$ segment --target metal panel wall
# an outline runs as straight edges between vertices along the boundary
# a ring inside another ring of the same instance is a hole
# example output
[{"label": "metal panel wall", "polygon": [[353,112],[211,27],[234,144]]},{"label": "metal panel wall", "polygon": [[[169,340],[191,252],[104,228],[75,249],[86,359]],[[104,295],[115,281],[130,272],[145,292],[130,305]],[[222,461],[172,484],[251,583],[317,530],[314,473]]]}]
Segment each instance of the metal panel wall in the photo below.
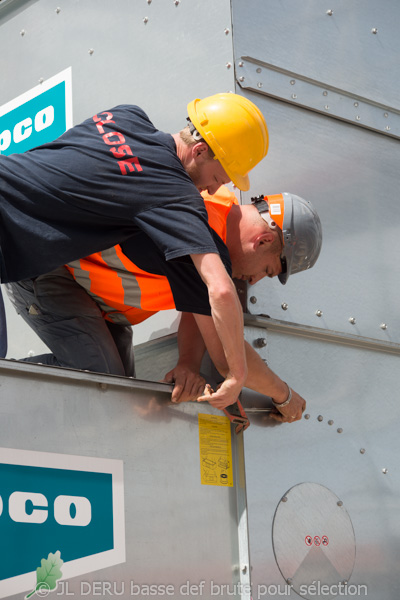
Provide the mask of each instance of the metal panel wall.
[{"label": "metal panel wall", "polygon": [[[320,259],[312,270],[289,279],[285,288],[277,282],[264,280],[247,290],[246,336],[275,371],[308,401],[305,419],[293,425],[272,425],[265,411],[265,399],[245,392],[252,424],[245,438],[253,598],[301,593],[300,584],[307,586],[302,597],[371,596],[392,600],[398,597],[397,563],[400,533],[395,523],[400,506],[398,499],[400,483],[395,458],[399,450],[397,431],[400,414],[397,406],[400,324],[397,303],[400,270],[398,262],[400,210],[396,192],[399,182],[399,85],[398,72],[399,39],[396,33],[400,8],[397,2],[364,2],[300,3],[290,0],[264,2],[232,0],[232,9],[237,90],[260,105],[269,126],[271,146],[266,160],[253,171],[251,191],[242,196],[247,203],[252,195],[289,191],[309,199],[321,215],[324,237]],[[354,587],[333,590],[330,585],[347,582]]]},{"label": "metal panel wall", "polygon": [[[125,511],[125,528],[120,532],[126,543],[126,559],[104,569],[99,557],[93,556],[94,565],[80,576],[69,579],[67,587],[59,586],[54,596],[77,598],[116,595],[124,597],[154,595],[158,597],[180,598],[196,595],[206,598],[213,596],[212,589],[220,591],[218,597],[229,598],[240,582],[249,589],[247,530],[242,436],[231,435],[233,485],[202,485],[201,480],[202,468],[199,446],[200,428],[197,414],[215,415],[229,424],[229,420],[207,404],[172,405],[169,401],[171,386],[140,381],[5,361],[0,366],[2,386],[0,456],[3,449],[18,449],[17,458],[26,451],[45,453],[43,460],[47,464],[53,454],[73,463],[78,472],[91,457],[123,462],[122,484],[126,510],[115,516],[123,521]],[[34,570],[44,555],[35,556],[42,526],[40,522],[24,524],[14,516],[7,544],[3,542],[1,550],[2,570],[7,553],[34,559],[27,588],[36,584]],[[49,501],[47,522],[54,518],[51,507],[51,494],[46,494],[40,479],[31,480],[26,474],[23,486],[17,491],[25,493],[44,493]],[[0,515],[2,531],[12,504],[5,492],[11,481],[11,474],[0,486]],[[64,493],[79,497],[79,491],[70,484],[64,484]],[[97,538],[110,523],[105,517],[96,531]],[[53,544],[46,552],[55,552],[59,541],[54,533]],[[70,527],[74,552],[80,551],[73,543],[73,533],[85,527]],[[215,450],[218,437],[212,431],[210,441]],[[62,478],[57,471],[52,478],[53,484]],[[4,596],[4,581],[0,581],[0,597]],[[153,585],[153,593],[146,593],[146,586]],[[11,597],[20,599],[23,589]],[[31,515],[27,502],[24,510]],[[92,511],[93,519],[97,510],[95,505]],[[50,590],[42,590],[45,597]]]},{"label": "metal panel wall", "polygon": [[[399,41],[394,28],[400,17],[398,2],[387,2],[383,12],[376,2],[335,2],[331,10],[317,2],[299,4],[292,1],[263,3],[252,0],[245,6],[240,2],[233,2],[235,64],[238,88],[261,106],[270,128],[271,144],[267,159],[253,173],[251,193],[244,195],[247,202],[252,194],[291,191],[312,201],[320,214],[324,233],[323,249],[319,261],[312,271],[292,279],[284,289],[279,283],[267,284],[263,281],[250,291],[254,304],[249,303],[249,310],[255,314],[265,313],[279,319],[395,342],[400,342],[400,323],[395,298],[400,269],[397,259],[399,247],[397,229],[400,213],[396,192],[399,180],[398,167],[400,147],[397,140],[400,131],[398,71]],[[323,318],[315,317],[318,310]]]},{"label": "metal panel wall", "polygon": [[[400,450],[398,427],[400,416],[397,391],[399,354],[375,351],[359,346],[310,338],[307,331],[286,333],[278,328],[269,327],[267,318],[263,329],[261,318],[256,325],[248,325],[246,337],[250,343],[263,336],[268,342],[261,354],[271,367],[307,399],[308,404],[303,420],[294,424],[276,424],[269,420],[267,413],[258,411],[265,406],[265,398],[246,391],[244,401],[252,424],[245,434],[246,471],[253,598],[270,597],[276,587],[283,593],[288,583],[301,582],[305,585],[331,585],[346,581],[352,586],[346,594],[344,588],[338,597],[374,597],[384,600],[395,600],[399,594],[399,580],[396,568],[399,556],[400,534],[398,523],[400,484],[397,461]],[[325,499],[310,488],[312,483],[322,486],[336,497],[340,511],[326,511]],[[305,537],[328,535],[329,547],[307,547]],[[303,486],[306,491],[300,504],[291,506],[290,491],[296,486]],[[354,556],[340,565],[338,558],[348,552],[346,537],[352,527],[354,540],[350,551]],[[335,597],[326,590],[318,593],[311,586],[303,597],[312,598]],[[275,523],[283,506],[289,513],[285,523]],[[278,550],[283,546],[286,550],[285,557],[290,567],[285,570]],[[345,533],[341,526],[342,508],[350,523]],[[330,580],[332,564],[337,568],[337,580]],[[287,593],[296,598],[297,585]],[[303,515],[306,508],[310,515]]]}]

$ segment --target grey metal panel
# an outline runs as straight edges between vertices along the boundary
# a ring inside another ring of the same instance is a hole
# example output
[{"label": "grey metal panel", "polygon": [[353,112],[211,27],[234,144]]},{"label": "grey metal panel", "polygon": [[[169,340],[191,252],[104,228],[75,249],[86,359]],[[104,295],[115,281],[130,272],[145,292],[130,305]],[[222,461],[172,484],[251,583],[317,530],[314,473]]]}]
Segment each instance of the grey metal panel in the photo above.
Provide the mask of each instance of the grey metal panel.
[{"label": "grey metal panel", "polygon": [[[397,307],[398,283],[400,279],[398,224],[400,220],[400,207],[396,193],[398,185],[398,165],[400,158],[400,145],[393,139],[287,104],[251,93],[250,98],[255,98],[265,115],[269,125],[271,140],[270,150],[264,163],[253,171],[251,191],[244,194],[244,201],[249,201],[251,195],[290,191],[310,200],[320,214],[323,230],[323,244],[320,258],[311,270],[292,277],[284,287],[277,281],[264,280],[248,288],[248,298],[253,297],[253,302],[248,302],[248,310],[254,314],[267,314],[275,318],[391,342],[400,342],[400,317]],[[354,325],[348,321],[352,316],[357,320]],[[315,315],[318,310],[323,311],[320,319]],[[282,310],[281,304],[287,304],[287,310]],[[381,324],[386,324],[388,329],[381,329]]]},{"label": "grey metal panel", "polygon": [[400,138],[400,111],[356,94],[352,94],[324,82],[317,81],[272,65],[251,57],[240,57],[236,62],[236,70],[241,88],[263,93],[269,96],[281,99],[292,104],[305,107],[318,112],[364,127],[371,129],[391,137]]},{"label": "grey metal panel", "polygon": [[[242,56],[251,56],[276,66],[331,85],[399,109],[398,77],[400,45],[398,30],[400,19],[400,4],[395,0],[387,0],[383,3],[378,0],[354,0],[350,2],[339,0],[329,3],[322,3],[316,0],[301,3],[296,0],[269,0],[265,2],[258,0],[232,0],[232,13],[235,35],[235,58]],[[327,14],[330,9],[332,14]]]},{"label": "grey metal panel", "polygon": [[[167,597],[181,598],[180,587],[188,582],[193,586],[205,581],[202,597],[212,597],[211,586],[226,586],[219,597],[231,597],[230,590],[249,575],[244,477],[243,444],[232,431],[232,459],[234,463],[234,487],[201,485],[200,476],[198,413],[222,415],[207,404],[172,405],[168,400],[172,386],[122,378],[98,375],[56,368],[1,361],[2,399],[1,447],[5,448],[124,460],[126,562],[69,580],[69,592],[78,598],[87,596],[80,586],[81,582],[115,582],[117,590],[125,583],[126,597],[130,597],[130,583],[172,585],[175,592]],[[238,529],[243,529],[244,541],[239,539]]]},{"label": "grey metal panel", "polygon": [[[398,168],[400,147],[396,139],[388,138],[397,131],[399,86],[396,74],[399,42],[394,30],[400,8],[397,2],[388,2],[383,12],[377,2],[334,3],[332,16],[319,2],[297,3],[292,1],[263,3],[252,0],[246,4],[233,0],[232,4],[237,90],[256,102],[265,115],[270,133],[270,148],[267,158],[251,174],[252,190],[242,195],[244,202],[249,202],[252,195],[289,191],[309,199],[316,207],[321,217],[323,229],[323,249],[316,265],[311,271],[292,277],[284,288],[277,282],[263,281],[248,289],[248,310],[254,314],[268,314],[274,318],[391,343],[400,342],[400,324],[396,301],[400,271],[397,255],[399,250],[398,229],[400,210],[396,192],[399,184]],[[391,107],[393,112],[386,117],[383,105]],[[374,133],[364,128],[382,131],[385,135]],[[373,27],[378,27],[378,34],[370,33]],[[347,124],[336,119],[345,119],[355,124]]]},{"label": "grey metal panel", "polygon": [[[303,420],[294,424],[273,424],[266,414],[249,412],[251,424],[245,435],[246,478],[249,507],[249,528],[252,569],[253,598],[257,597],[258,586],[281,586],[282,593],[286,584],[276,563],[271,536],[274,515],[282,499],[293,486],[309,482],[324,486],[340,499],[353,524],[356,546],[356,561],[349,585],[367,585],[368,596],[388,600],[395,600],[399,594],[397,567],[400,543],[400,532],[398,520],[400,485],[397,456],[400,450],[398,431],[400,411],[397,399],[398,375],[398,356],[300,336],[294,336],[256,327],[246,327],[246,337],[250,343],[260,337],[266,337],[268,344],[260,352],[272,369],[304,396],[308,403]],[[300,513],[288,523],[287,541],[303,533]],[[323,508],[318,509],[318,494],[307,500],[309,505],[315,501],[314,529],[321,529]],[[247,406],[266,406],[265,398],[246,391],[244,401]],[[331,550],[341,550],[344,540],[335,534],[330,541]],[[314,555],[315,581],[320,580],[320,564]],[[325,532],[310,531],[314,536]],[[311,597],[326,597],[314,593]],[[341,597],[355,597],[350,593]],[[360,597],[366,595],[363,587]],[[325,519],[327,528],[332,525]]]},{"label": "grey metal panel", "polygon": [[102,109],[125,102],[140,104],[160,128],[173,132],[185,125],[186,106],[193,98],[231,89],[233,85],[233,67],[229,70],[225,64],[232,62],[232,42],[230,1],[193,3],[168,1],[154,2],[122,0],[115,5],[104,0],[74,0],[59,6],[51,0],[26,1],[15,5],[19,10],[12,12],[13,3],[4,11],[6,17],[3,21],[0,4],[0,70],[7,83],[0,91],[0,105],[36,85],[41,77],[45,79],[72,65],[74,114],[75,123]]}]

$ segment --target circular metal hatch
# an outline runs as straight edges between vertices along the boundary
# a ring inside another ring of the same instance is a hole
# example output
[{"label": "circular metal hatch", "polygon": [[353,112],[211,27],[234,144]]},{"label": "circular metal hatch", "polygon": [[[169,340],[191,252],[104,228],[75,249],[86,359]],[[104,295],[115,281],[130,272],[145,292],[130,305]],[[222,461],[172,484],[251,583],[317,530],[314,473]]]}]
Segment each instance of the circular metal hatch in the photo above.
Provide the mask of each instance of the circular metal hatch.
[{"label": "circular metal hatch", "polygon": [[352,522],[340,499],[326,487],[315,483],[301,483],[291,488],[282,498],[277,507],[274,517],[272,531],[273,548],[277,564],[285,580],[291,585],[293,590],[304,598],[315,598],[318,588],[325,598],[334,598],[348,581],[354,568],[356,544]]}]

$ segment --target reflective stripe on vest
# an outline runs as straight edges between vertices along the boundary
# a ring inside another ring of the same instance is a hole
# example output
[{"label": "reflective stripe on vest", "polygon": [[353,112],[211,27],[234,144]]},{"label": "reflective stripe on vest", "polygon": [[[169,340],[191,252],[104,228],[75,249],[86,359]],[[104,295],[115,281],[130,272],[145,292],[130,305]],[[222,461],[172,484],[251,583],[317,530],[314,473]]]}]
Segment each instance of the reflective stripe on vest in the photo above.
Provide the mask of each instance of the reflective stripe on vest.
[{"label": "reflective stripe on vest", "polygon": [[[121,247],[117,245],[109,249],[72,262],[66,265],[78,283],[87,291],[103,312],[103,316],[114,323],[136,325],[160,310],[166,310],[175,308],[172,292],[167,277],[145,272],[135,265],[122,251]],[[222,186],[214,196],[203,194],[208,215],[210,225],[222,239],[226,242],[226,220],[232,205],[238,203],[234,194]]]}]

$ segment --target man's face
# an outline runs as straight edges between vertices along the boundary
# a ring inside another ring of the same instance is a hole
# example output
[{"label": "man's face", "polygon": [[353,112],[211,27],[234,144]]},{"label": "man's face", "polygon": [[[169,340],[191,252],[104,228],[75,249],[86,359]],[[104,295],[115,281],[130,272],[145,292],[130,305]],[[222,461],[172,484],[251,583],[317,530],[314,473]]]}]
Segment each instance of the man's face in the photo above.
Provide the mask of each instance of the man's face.
[{"label": "man's face", "polygon": [[271,278],[280,274],[282,270],[281,258],[282,246],[281,238],[278,231],[270,231],[265,237],[255,241],[253,240],[247,242],[243,239],[241,244],[237,244],[234,248],[229,248],[232,264],[233,271],[232,276],[237,279],[248,281],[252,286],[266,276]]},{"label": "man's face", "polygon": [[220,163],[209,156],[206,144],[204,144],[205,149],[193,153],[192,159],[185,167],[194,184],[200,192],[205,191],[212,195],[216,192],[221,185],[228,183],[231,181]]}]

